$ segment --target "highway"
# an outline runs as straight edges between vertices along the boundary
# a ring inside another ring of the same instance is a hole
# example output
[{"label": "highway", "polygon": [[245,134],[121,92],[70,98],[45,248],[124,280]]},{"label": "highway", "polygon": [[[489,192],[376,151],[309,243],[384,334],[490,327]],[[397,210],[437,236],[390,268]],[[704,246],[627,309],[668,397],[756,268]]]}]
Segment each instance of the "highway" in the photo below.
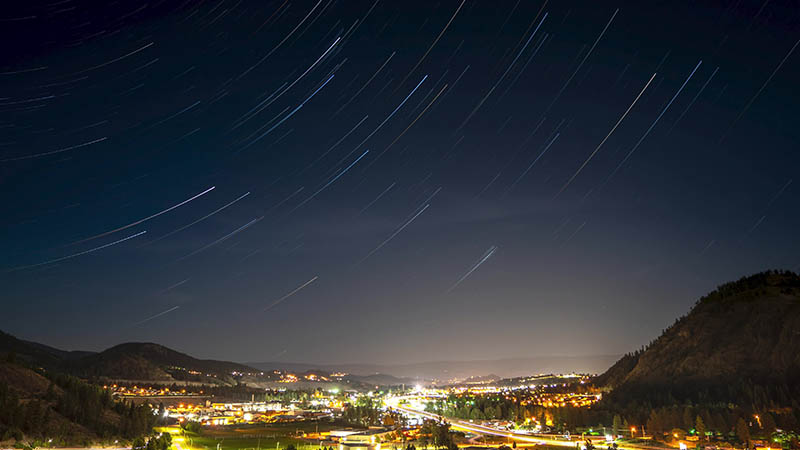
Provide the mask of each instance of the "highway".
[{"label": "highway", "polygon": [[[400,405],[403,400],[407,401],[408,397],[395,397],[386,400],[387,406],[413,416],[422,417],[439,421],[446,421],[451,424],[451,429],[482,435],[489,435],[502,437],[525,443],[537,445],[546,445],[575,448],[582,446],[583,440],[578,437],[572,440],[556,439],[554,435],[530,435],[497,429],[455,418],[446,417],[420,410]],[[622,450],[666,450],[662,447],[640,445],[620,444],[618,448]],[[605,439],[594,437],[593,442],[598,448],[606,446]]]}]

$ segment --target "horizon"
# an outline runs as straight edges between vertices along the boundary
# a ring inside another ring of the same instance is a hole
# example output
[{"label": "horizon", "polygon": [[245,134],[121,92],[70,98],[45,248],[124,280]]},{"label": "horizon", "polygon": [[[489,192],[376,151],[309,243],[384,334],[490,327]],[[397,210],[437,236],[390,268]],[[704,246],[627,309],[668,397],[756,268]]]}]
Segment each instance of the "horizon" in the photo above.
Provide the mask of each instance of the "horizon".
[{"label": "horizon", "polygon": [[[577,359],[600,358],[612,358],[617,359],[624,354],[570,355],[539,355],[508,357],[492,359],[454,360],[449,359],[435,360],[401,361],[380,361],[374,362],[352,361],[333,361],[319,362],[297,361],[286,361],[229,360],[224,357],[218,357],[191,353],[177,348],[173,348],[158,342],[140,341],[128,341],[102,347],[91,348],[64,348],[49,343],[28,339],[23,336],[11,335],[16,338],[25,341],[43,345],[58,350],[70,352],[82,352],[99,353],[126,344],[152,344],[167,348],[187,355],[197,359],[207,360],[228,361],[243,365],[262,364],[295,365],[305,365],[310,366],[319,365],[318,369],[323,369],[323,366],[361,366],[398,367],[433,364],[453,364],[521,361],[543,359]],[[392,375],[390,372],[385,374]]]}]

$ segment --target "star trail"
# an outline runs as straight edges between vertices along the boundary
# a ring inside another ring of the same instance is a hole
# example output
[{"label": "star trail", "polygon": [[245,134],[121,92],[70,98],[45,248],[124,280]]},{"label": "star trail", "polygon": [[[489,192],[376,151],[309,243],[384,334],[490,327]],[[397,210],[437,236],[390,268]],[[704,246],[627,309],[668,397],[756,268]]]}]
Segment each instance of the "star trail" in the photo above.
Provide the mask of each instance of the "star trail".
[{"label": "star trail", "polygon": [[800,77],[800,11],[789,1],[638,2],[546,1],[498,2],[459,0],[441,2],[188,0],[136,3],[69,0],[57,3],[25,2],[3,9],[0,26],[5,47],[0,62],[0,329],[21,337],[70,349],[98,350],[123,341],[155,341],[200,357],[256,362],[280,353],[281,360],[375,362],[553,355],[622,354],[647,341],[717,283],[767,269],[800,269],[800,205],[795,180],[800,166],[797,81]]}]

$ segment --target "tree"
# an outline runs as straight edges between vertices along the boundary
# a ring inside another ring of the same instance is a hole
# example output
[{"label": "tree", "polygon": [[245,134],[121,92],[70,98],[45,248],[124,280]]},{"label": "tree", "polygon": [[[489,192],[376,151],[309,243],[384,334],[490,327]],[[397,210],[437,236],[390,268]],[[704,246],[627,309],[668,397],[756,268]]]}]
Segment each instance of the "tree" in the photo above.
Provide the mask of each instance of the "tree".
[{"label": "tree", "polygon": [[687,406],[684,410],[682,419],[682,427],[688,430],[692,428],[695,424],[695,420],[693,420],[691,407]]},{"label": "tree", "polygon": [[658,414],[655,410],[651,410],[650,415],[648,419],[646,424],[647,428],[654,437],[659,438],[663,433],[664,428],[662,424],[661,420]]},{"label": "tree", "polygon": [[427,435],[420,435],[419,439],[419,443],[422,448],[427,449],[429,444],[429,439]]},{"label": "tree", "polygon": [[740,417],[736,424],[736,434],[740,441],[745,444],[749,448],[750,446],[750,433],[749,428],[747,424],[744,419]]},{"label": "tree", "polygon": [[186,421],[181,424],[181,427],[186,431],[197,434],[202,434],[203,428],[202,423],[195,421]]},{"label": "tree", "polygon": [[163,433],[158,436],[149,439],[146,446],[145,445],[146,450],[169,450],[172,444],[172,436],[168,433]]},{"label": "tree", "polygon": [[721,412],[717,411],[713,416],[714,422],[714,430],[720,433],[727,433],[731,431],[731,427],[729,423],[726,419]]},{"label": "tree", "polygon": [[612,429],[613,427],[613,432],[614,434],[618,434],[621,429],[622,429],[623,425],[621,417],[617,414],[618,415],[614,415],[613,420]]},{"label": "tree", "polygon": [[431,420],[426,420],[420,429],[420,441],[427,449],[428,443],[432,443],[435,448],[450,448],[454,446],[454,441],[450,431],[450,424],[446,422],[438,422]]},{"label": "tree", "polygon": [[356,404],[348,406],[343,415],[343,419],[348,422],[366,427],[369,426],[378,425],[381,419],[380,415],[379,404],[366,396],[362,396],[357,399]]},{"label": "tree", "polygon": [[777,426],[772,415],[768,412],[766,412],[761,415],[761,422],[764,433],[766,436],[770,436],[774,432],[776,431]]},{"label": "tree", "polygon": [[433,441],[435,447],[440,448],[448,448],[453,441],[452,437],[449,431],[450,425],[446,423],[435,424],[433,431]]},{"label": "tree", "polygon": [[695,421],[695,429],[696,433],[702,441],[706,439],[706,426],[701,416],[697,414]]}]

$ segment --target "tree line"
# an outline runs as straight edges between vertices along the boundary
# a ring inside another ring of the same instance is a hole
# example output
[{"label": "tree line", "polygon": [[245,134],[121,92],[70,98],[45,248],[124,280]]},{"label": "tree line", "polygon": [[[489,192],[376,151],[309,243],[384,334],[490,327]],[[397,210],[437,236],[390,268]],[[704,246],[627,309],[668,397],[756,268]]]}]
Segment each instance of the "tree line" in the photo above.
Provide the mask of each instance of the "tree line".
[{"label": "tree line", "polygon": [[761,401],[762,407],[753,407],[760,402],[747,402],[758,397],[768,398],[782,390],[781,385],[764,386],[754,385],[745,387],[734,384],[728,388],[736,392],[748,391],[753,395],[743,395],[741,404],[718,402],[697,403],[672,395],[669,390],[651,389],[649,393],[639,392],[613,395],[590,407],[548,407],[532,404],[523,404],[522,400],[526,395],[509,394],[501,395],[454,395],[428,403],[425,410],[444,416],[470,420],[502,420],[513,421],[519,424],[534,421],[550,428],[551,432],[579,432],[591,429],[605,431],[611,434],[621,434],[631,437],[642,437],[643,433],[660,440],[672,439],[677,435],[682,438],[688,435],[697,436],[700,441],[718,439],[745,444],[753,439],[779,438],[788,435],[775,436],[776,431],[781,430],[785,432],[800,430],[797,404],[787,400],[789,406],[777,407],[778,402]]},{"label": "tree line", "polygon": [[347,405],[346,406],[341,419],[346,422],[354,425],[366,427],[380,425],[382,416],[380,409],[380,402],[368,396],[361,396],[356,400],[355,404]]},{"label": "tree line", "polygon": [[[121,439],[130,441],[137,437],[150,435],[161,416],[157,414],[147,405],[124,402],[114,399],[109,391],[99,386],[89,384],[78,378],[69,375],[39,371],[49,382],[45,393],[22,399],[7,383],[0,382],[0,440],[46,440],[53,439],[52,445],[79,444],[88,444],[90,439],[99,439],[105,441]],[[85,431],[74,424],[80,425],[91,432],[93,436],[87,436]]]}]

